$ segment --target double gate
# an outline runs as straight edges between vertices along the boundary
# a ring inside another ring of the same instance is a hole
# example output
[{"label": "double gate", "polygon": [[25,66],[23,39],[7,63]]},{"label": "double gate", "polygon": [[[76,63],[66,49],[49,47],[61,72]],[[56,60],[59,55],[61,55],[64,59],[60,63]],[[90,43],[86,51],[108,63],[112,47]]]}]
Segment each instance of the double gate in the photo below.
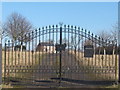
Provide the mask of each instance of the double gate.
[{"label": "double gate", "polygon": [[3,61],[3,69],[4,67],[3,76],[3,82],[12,86],[13,87],[17,86],[29,88],[33,87],[37,88],[38,86],[39,88],[46,87],[60,87],[58,86],[65,87],[83,87],[90,86],[107,85],[111,84],[116,81],[118,81],[118,53],[117,42],[115,41],[105,40],[100,37],[89,32],[82,28],[74,26],[66,25],[61,25],[56,25],[43,27],[31,32],[31,33],[26,34],[25,37],[22,37],[22,40],[19,39],[15,41],[12,40],[5,43],[5,47],[3,51],[2,52],[4,56]]}]

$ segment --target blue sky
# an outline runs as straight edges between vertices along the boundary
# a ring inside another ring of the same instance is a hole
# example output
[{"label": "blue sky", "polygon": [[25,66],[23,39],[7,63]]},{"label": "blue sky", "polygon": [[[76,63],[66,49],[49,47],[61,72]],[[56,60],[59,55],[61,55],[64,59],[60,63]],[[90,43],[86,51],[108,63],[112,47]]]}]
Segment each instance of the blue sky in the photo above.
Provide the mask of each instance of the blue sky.
[{"label": "blue sky", "polygon": [[15,2],[17,3],[11,2],[3,2],[2,5],[2,18],[3,22],[5,22],[8,16],[13,12],[17,12],[23,15],[24,16],[37,28],[48,25],[59,24],[59,22],[63,22],[65,24],[74,25],[82,27],[96,34],[101,30],[105,30],[109,31],[111,30],[113,25],[115,25],[118,20],[118,3],[116,2],[73,2],[57,2],[59,3],[51,2]]}]

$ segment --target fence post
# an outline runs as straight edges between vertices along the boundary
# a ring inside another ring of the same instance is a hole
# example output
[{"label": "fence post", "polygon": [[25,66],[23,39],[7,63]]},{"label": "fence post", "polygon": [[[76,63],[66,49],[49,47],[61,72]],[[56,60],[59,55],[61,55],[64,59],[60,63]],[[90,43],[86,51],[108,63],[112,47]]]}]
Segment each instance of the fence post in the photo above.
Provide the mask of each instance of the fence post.
[{"label": "fence post", "polygon": [[62,48],[61,50],[62,42],[62,23],[60,23],[60,55],[59,53],[60,60],[59,73],[59,79],[60,77],[59,85],[60,87],[61,79],[62,67],[61,68],[62,64],[62,60],[61,62],[62,58]]},{"label": "fence post", "polygon": [[2,83],[2,44],[0,42],[0,86]]}]

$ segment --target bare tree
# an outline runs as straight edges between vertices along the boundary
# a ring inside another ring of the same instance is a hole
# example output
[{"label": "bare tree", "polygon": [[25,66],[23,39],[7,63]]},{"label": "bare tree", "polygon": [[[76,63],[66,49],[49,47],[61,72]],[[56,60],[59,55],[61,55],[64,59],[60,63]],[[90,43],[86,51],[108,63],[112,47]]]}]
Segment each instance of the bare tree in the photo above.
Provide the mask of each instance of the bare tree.
[{"label": "bare tree", "polygon": [[[102,39],[103,37],[103,40],[107,40],[112,41],[114,42],[111,44],[116,44],[116,43],[118,40],[118,25],[116,23],[112,28],[112,30],[108,32],[107,31],[103,31],[99,32],[98,36],[99,35]],[[114,54],[115,48],[114,46],[113,52]],[[105,47],[104,49],[104,53],[106,53]]]},{"label": "bare tree", "polygon": [[77,37],[74,35],[72,36],[71,37],[69,44],[70,45],[73,50],[74,48],[75,53],[77,48],[80,44],[81,36]]},{"label": "bare tree", "polygon": [[0,25],[0,44],[2,41],[2,31],[3,33],[2,29],[1,22]]},{"label": "bare tree", "polygon": [[99,36],[105,40],[108,39],[106,40],[111,40],[115,41],[118,40],[118,23],[117,23],[113,25],[111,30],[109,32],[104,30],[100,31],[98,34]]},{"label": "bare tree", "polygon": [[5,24],[4,23],[4,28],[3,28],[6,34],[15,41],[15,40],[19,40],[22,44],[24,41],[23,39],[25,38],[25,35],[31,31],[33,27],[31,23],[23,16],[17,13],[12,13],[8,18]]},{"label": "bare tree", "polygon": [[111,31],[112,39],[114,41],[118,41],[118,24],[116,23],[113,27]]},{"label": "bare tree", "polygon": [[112,37],[111,32],[108,32],[104,30],[103,30],[99,32],[98,35],[99,36],[102,38],[104,39],[102,40],[110,40]]},{"label": "bare tree", "polygon": [[68,39],[64,37],[62,40],[62,43],[65,43],[68,47],[69,43]]},{"label": "bare tree", "polygon": [[84,43],[84,45],[92,45],[92,41],[90,40],[86,40]]},{"label": "bare tree", "polygon": [[14,41],[19,40],[17,41],[21,42],[21,47],[25,41],[26,42],[31,41],[27,38],[29,38],[27,34],[26,36],[27,33],[31,32],[31,31],[33,28],[32,24],[23,16],[17,13],[12,13],[8,18],[4,25],[3,29],[6,34]]},{"label": "bare tree", "polygon": [[4,38],[4,32],[2,28],[2,23],[0,21],[0,43],[2,43],[2,39]]}]

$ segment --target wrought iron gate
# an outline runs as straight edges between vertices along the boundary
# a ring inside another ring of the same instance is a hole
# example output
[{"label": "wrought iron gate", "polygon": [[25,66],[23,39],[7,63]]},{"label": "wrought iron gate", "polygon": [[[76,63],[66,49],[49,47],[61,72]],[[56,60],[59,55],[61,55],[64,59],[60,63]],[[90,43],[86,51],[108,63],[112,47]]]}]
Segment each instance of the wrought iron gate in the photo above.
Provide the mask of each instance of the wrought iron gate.
[{"label": "wrought iron gate", "polygon": [[[82,28],[74,26],[66,25],[55,25],[46,27],[39,28],[39,29],[25,35],[25,38],[22,38],[23,43],[18,40],[14,41],[12,40],[5,43],[4,57],[3,62],[4,62],[3,67],[4,69],[3,74],[4,80],[3,80],[5,84],[10,84],[14,87],[15,85],[28,88],[31,87],[55,87],[59,86],[66,87],[83,87],[87,85],[88,86],[103,85],[107,85],[112,83],[116,81],[118,81],[118,54],[117,41],[115,41],[105,40],[98,36],[93,34],[93,33],[88,32]],[[91,49],[89,48],[92,47]]]}]

